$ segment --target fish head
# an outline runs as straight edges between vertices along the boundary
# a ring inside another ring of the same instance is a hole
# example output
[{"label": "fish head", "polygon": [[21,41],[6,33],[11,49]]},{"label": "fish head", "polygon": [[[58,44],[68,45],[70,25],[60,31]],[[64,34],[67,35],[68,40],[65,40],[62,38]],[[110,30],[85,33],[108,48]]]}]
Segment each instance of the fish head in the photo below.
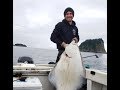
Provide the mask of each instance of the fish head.
[{"label": "fish head", "polygon": [[78,45],[75,41],[74,39],[65,49],[65,52],[67,56],[72,58],[73,57],[77,57],[75,56],[80,55],[80,53]]}]

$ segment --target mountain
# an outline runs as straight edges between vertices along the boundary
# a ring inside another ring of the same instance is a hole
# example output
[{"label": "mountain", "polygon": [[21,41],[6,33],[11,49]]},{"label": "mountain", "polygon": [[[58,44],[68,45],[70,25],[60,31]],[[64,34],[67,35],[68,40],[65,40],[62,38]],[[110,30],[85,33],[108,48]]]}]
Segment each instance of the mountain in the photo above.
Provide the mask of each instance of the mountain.
[{"label": "mountain", "polygon": [[106,53],[104,46],[104,40],[103,42],[102,38],[98,38],[100,39],[88,39],[81,43],[79,47],[82,52],[89,52],[102,53]]},{"label": "mountain", "polygon": [[27,47],[27,46],[23,44],[18,43],[12,46],[16,46]]}]

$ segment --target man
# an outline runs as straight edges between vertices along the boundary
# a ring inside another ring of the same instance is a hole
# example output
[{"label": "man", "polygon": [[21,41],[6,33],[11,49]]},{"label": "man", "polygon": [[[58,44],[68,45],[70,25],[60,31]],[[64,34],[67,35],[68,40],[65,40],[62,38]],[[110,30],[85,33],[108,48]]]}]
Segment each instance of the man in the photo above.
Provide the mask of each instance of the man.
[{"label": "man", "polygon": [[73,21],[74,14],[74,10],[71,8],[69,7],[65,9],[64,14],[64,20],[63,18],[62,22],[57,23],[54,30],[53,31],[50,38],[52,42],[56,43],[58,51],[58,55],[56,60],[56,64],[59,60],[61,55],[64,51],[67,45],[70,44],[73,39],[77,42],[79,41],[78,28],[77,29],[75,21]]}]

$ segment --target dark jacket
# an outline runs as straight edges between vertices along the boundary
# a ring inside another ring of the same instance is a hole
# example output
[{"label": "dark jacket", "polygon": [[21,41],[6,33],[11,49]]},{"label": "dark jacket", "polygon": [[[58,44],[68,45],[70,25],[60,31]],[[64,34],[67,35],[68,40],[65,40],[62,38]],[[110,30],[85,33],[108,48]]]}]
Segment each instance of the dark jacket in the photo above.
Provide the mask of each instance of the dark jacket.
[{"label": "dark jacket", "polygon": [[64,43],[69,44],[75,36],[78,40],[79,42],[78,28],[77,29],[76,24],[73,20],[72,25],[70,25],[64,18],[61,23],[60,21],[58,24],[56,24],[55,28],[52,33],[50,38],[52,42],[56,43],[57,45],[57,49],[59,50],[63,50],[65,49],[61,46],[62,42],[66,42]]}]

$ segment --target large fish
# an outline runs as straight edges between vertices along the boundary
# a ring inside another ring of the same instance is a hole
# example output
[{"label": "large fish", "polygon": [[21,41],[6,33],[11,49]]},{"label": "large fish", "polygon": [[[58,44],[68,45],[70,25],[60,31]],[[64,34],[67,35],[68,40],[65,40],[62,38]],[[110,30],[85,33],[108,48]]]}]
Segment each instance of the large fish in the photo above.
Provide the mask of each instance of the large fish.
[{"label": "large fish", "polygon": [[65,49],[65,50],[62,54],[59,61],[56,65],[54,69],[50,72],[48,77],[50,82],[53,84],[56,89],[57,90],[76,90],[80,89],[85,82],[85,69],[83,65],[82,60],[81,54],[78,46],[77,43],[75,43],[74,39]]}]

